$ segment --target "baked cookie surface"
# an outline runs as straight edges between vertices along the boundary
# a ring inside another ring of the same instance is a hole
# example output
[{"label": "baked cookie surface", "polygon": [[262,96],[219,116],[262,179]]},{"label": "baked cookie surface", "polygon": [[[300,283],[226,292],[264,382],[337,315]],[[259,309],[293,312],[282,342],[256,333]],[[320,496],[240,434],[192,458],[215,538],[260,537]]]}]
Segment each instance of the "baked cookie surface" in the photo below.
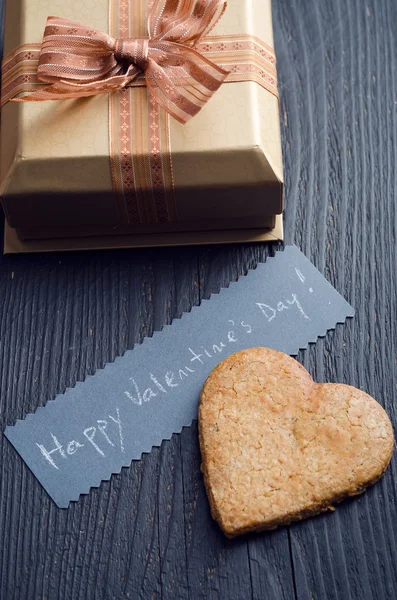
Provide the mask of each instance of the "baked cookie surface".
[{"label": "baked cookie surface", "polygon": [[251,531],[270,529],[331,509],[333,504],[363,491],[383,474],[391,458],[394,441],[392,426],[386,413],[379,403],[365,393],[353,387],[340,384],[316,384],[304,367],[288,355],[266,348],[253,348],[232,355],[216,367],[207,379],[201,394],[199,410],[199,431],[204,479],[213,517],[227,536],[231,537]]}]

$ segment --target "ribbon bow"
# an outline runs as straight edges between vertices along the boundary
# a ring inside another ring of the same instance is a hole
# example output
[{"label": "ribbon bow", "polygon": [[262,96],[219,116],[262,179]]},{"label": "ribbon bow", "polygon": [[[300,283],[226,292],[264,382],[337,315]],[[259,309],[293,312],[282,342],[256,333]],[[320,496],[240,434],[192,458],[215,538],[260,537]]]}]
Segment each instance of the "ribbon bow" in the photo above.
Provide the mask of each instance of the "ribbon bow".
[{"label": "ribbon bow", "polygon": [[63,18],[53,17],[48,18],[41,47],[38,70],[38,80],[51,84],[16,101],[39,101],[86,97],[119,90],[128,87],[138,76],[144,76],[148,92],[156,102],[181,123],[185,123],[201,109],[226,79],[228,72],[219,67],[193,48],[212,29],[221,17],[227,5],[221,0],[155,0],[147,19],[148,38],[122,38],[116,39],[105,33]]}]

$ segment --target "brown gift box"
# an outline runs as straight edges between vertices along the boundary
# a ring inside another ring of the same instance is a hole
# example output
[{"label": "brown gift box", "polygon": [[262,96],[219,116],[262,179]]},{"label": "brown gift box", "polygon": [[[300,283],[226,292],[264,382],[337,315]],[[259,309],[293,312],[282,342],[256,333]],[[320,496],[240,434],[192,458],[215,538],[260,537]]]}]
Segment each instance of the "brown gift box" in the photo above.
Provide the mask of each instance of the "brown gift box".
[{"label": "brown gift box", "polygon": [[[200,113],[184,126],[171,118],[170,133],[177,219],[174,223],[133,224],[123,215],[113,193],[109,154],[109,115],[107,94],[87,99],[50,102],[8,103],[2,108],[1,153],[1,196],[9,227],[6,240],[14,239],[8,250],[23,252],[23,242],[16,248],[14,227],[23,241],[47,238],[48,250],[65,245],[65,241],[57,243],[56,238],[70,239],[66,246],[82,248],[87,245],[74,237],[100,236],[87,247],[108,247],[110,237],[115,239],[114,246],[161,245],[259,239],[275,227],[275,215],[282,213],[282,167],[278,99],[255,82],[224,83]],[[4,57],[20,44],[41,42],[47,16],[54,13],[54,0],[6,0],[6,11]],[[273,46],[270,0],[229,0],[227,9],[211,35],[250,34]],[[63,17],[79,21],[108,32],[108,0],[94,3],[88,0],[70,0],[58,9]],[[279,217],[272,237],[282,238]],[[134,89],[133,93],[147,93],[142,89]]]}]

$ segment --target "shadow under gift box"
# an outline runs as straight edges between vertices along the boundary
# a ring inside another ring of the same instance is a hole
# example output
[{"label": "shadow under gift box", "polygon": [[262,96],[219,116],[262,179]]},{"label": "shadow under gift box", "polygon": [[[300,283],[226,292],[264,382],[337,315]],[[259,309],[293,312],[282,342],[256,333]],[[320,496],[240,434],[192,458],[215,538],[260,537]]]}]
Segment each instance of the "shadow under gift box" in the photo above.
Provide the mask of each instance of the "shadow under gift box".
[{"label": "shadow under gift box", "polygon": [[[105,95],[85,99],[26,103],[7,103],[1,111],[1,192],[6,218],[22,239],[31,239],[111,234],[194,231],[257,228],[272,229],[276,215],[282,213],[282,166],[278,98],[255,82],[225,82],[198,115],[184,125],[170,118],[170,137],[177,220],[171,223],[132,223],[122,199],[117,200],[113,190],[109,151],[109,97]],[[53,0],[6,0],[5,42],[4,57],[20,44],[41,42],[47,16],[53,13]],[[211,35],[252,34],[273,48],[273,42],[270,0],[229,0],[226,11]],[[92,11],[91,2],[71,0],[64,7],[64,16],[108,32],[108,1],[104,0]],[[131,95],[146,95],[146,88],[134,88]]]}]

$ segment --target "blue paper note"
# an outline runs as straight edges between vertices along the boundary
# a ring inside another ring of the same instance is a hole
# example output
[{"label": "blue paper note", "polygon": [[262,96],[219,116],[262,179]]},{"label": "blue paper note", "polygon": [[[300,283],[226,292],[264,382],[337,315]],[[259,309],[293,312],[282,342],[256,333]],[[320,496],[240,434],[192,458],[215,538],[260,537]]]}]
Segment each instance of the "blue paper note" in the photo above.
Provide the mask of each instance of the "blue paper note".
[{"label": "blue paper note", "polygon": [[251,347],[266,346],[293,355],[340,322],[354,315],[353,309],[295,246],[289,246],[228,287],[185,314],[104,368],[17,423],[6,428],[5,434],[58,506],[64,508],[104,480],[156,446],[196,418],[200,391],[208,375],[219,362],[234,352]]}]

